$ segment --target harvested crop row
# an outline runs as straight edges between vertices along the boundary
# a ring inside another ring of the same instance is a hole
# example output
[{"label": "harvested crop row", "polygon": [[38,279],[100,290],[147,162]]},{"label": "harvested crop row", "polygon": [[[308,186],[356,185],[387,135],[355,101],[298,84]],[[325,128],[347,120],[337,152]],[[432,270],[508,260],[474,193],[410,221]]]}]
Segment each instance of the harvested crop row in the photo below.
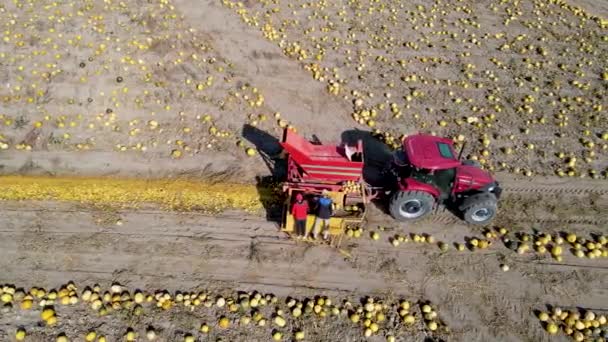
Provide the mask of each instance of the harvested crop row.
[{"label": "harvested crop row", "polygon": [[578,309],[566,310],[554,306],[550,312],[538,311],[537,316],[541,322],[548,334],[553,335],[558,334],[560,330],[574,341],[605,341],[608,337],[608,321],[606,315],[602,311],[586,310],[576,310]]},{"label": "harvested crop row", "polygon": [[[335,299],[320,295],[304,298],[279,298],[272,294],[265,294],[255,291],[244,292],[224,291],[213,292],[206,290],[168,292],[164,290],[149,291],[131,290],[115,282],[107,290],[96,284],[79,290],[74,283],[70,282],[56,289],[32,288],[28,290],[10,285],[1,286],[0,291],[4,314],[0,321],[11,322],[11,318],[18,320],[20,325],[13,333],[17,340],[22,340],[55,337],[57,341],[83,338],[87,341],[102,341],[121,338],[128,341],[143,339],[152,340],[193,341],[202,337],[233,340],[249,336],[249,340],[331,340],[340,336],[349,340],[372,336],[384,336],[387,341],[395,341],[396,337],[420,335],[423,331],[426,336],[448,336],[449,330],[439,317],[435,307],[426,301],[412,302],[404,299],[365,297],[358,300],[345,298]],[[119,331],[107,329],[105,323],[117,321],[125,327]]]},{"label": "harvested crop row", "polygon": [[[538,258],[545,256],[550,256],[558,262],[562,262],[565,250],[578,258],[596,259],[597,258],[608,258],[608,237],[600,234],[592,234],[588,237],[580,236],[572,232],[552,233],[535,231],[531,233],[519,232],[512,235],[506,228],[498,228],[492,229],[486,229],[483,234],[484,238],[474,236],[465,238],[465,243],[437,241],[432,235],[412,233],[408,235],[396,234],[387,239],[395,248],[401,244],[411,242],[425,244],[438,247],[443,253],[453,248],[458,251],[481,251],[487,249],[496,243],[501,244],[520,255],[529,254],[534,255]],[[371,232],[370,237],[374,240],[379,240],[380,236],[377,232]],[[354,236],[351,229],[351,233],[347,232],[347,236]],[[380,227],[381,232],[384,227]]]},{"label": "harvested crop row", "polygon": [[263,201],[270,199],[271,191],[267,189],[258,189],[254,186],[250,185],[222,183],[216,184],[184,180],[150,180],[95,178],[66,178],[6,176],[0,178],[0,186],[3,190],[0,196],[1,200],[53,200],[79,202],[84,204],[103,205],[134,208],[147,204],[156,204],[170,209],[185,210],[200,210],[208,212],[217,212],[232,208],[243,209],[249,211],[261,210]]}]

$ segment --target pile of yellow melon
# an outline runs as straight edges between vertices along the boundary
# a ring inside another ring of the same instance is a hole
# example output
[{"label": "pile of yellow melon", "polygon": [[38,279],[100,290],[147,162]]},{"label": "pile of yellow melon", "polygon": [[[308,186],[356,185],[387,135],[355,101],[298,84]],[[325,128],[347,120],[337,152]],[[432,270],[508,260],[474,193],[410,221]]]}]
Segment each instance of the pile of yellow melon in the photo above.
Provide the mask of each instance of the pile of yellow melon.
[{"label": "pile of yellow melon", "polygon": [[[432,333],[448,333],[449,329],[439,320],[436,309],[426,301],[413,306],[409,301],[401,300],[396,303],[375,297],[366,297],[361,302],[345,299],[338,303],[332,298],[322,295],[305,298],[288,297],[283,300],[272,294],[265,294],[255,291],[233,293],[229,295],[219,295],[206,291],[180,291],[172,292],[161,290],[151,292],[139,290],[132,291],[117,282],[104,289],[99,285],[87,286],[80,290],[71,282],[56,289],[32,288],[27,291],[11,285],[1,286],[0,295],[7,313],[12,309],[25,311],[39,308],[41,320],[47,324],[41,325],[20,327],[15,330],[15,340],[26,340],[29,333],[39,336],[60,333],[52,337],[58,342],[77,340],[104,342],[107,337],[97,328],[80,331],[81,337],[69,337],[62,329],[77,317],[70,317],[70,311],[61,312],[64,306],[85,305],[98,316],[114,315],[134,317],[140,316],[161,315],[166,312],[203,312],[210,320],[201,322],[196,331],[185,331],[182,335],[184,342],[191,342],[214,331],[218,334],[246,327],[271,329],[266,335],[276,341],[305,339],[309,336],[314,339],[315,333],[311,326],[320,325],[330,328],[335,324],[353,324],[359,330],[353,335],[367,337],[374,335],[386,336],[388,341],[394,341],[396,336],[412,332],[407,328],[419,324]],[[148,325],[144,330],[130,325],[120,334],[125,341],[137,341],[141,335],[151,342],[160,337],[154,326]],[[385,324],[399,318],[404,325],[396,326]],[[45,331],[43,326],[53,326],[53,331]],[[108,335],[116,333],[107,331]]]},{"label": "pile of yellow melon", "polygon": [[587,341],[605,341],[608,336],[608,322],[606,314],[597,313],[592,310],[583,310],[582,312],[576,309],[570,310],[565,310],[555,306],[550,312],[541,311],[536,315],[543,325],[547,333],[551,335],[555,335],[561,331],[573,340],[578,342]]}]

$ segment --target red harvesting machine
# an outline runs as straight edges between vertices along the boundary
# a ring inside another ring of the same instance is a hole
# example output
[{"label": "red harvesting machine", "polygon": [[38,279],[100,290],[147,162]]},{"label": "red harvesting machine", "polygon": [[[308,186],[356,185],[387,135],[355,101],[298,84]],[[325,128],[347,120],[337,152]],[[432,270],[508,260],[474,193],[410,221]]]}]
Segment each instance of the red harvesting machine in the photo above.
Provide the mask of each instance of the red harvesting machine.
[{"label": "red harvesting machine", "polygon": [[[332,232],[340,233],[348,222],[360,222],[365,218],[366,205],[380,194],[388,196],[388,208],[392,217],[400,221],[421,219],[429,214],[439,205],[448,207],[460,214],[465,221],[471,224],[486,225],[495,217],[497,210],[497,203],[502,191],[497,181],[477,163],[469,160],[463,161],[456,154],[452,140],[431,135],[419,134],[406,137],[403,141],[402,148],[394,153],[392,162],[383,173],[396,181],[388,188],[372,188],[363,177],[364,162],[363,143],[360,139],[355,146],[345,144],[331,145],[314,145],[290,129],[285,129],[281,145],[287,154],[287,178],[283,184],[283,189],[287,195],[283,216],[283,229],[291,232],[293,228],[293,219],[289,213],[292,194],[301,193],[308,199],[313,199],[324,190],[328,190],[335,206],[335,214],[330,224]],[[311,227],[313,219],[307,223]]]},{"label": "red harvesting machine", "polygon": [[[313,144],[289,129],[285,129],[281,145],[287,154],[287,176],[282,189],[287,195],[283,211],[282,230],[292,232],[294,228],[294,221],[289,209],[293,203],[292,198],[299,192],[311,203],[325,190],[333,202],[334,214],[330,220],[330,232],[332,236],[341,235],[346,225],[361,223],[365,217],[366,206],[373,197],[371,189],[363,179],[364,158],[362,140],[354,146],[349,146],[345,144],[335,145],[319,145]],[[314,215],[310,215],[307,224],[307,232],[311,229],[314,222]]]}]

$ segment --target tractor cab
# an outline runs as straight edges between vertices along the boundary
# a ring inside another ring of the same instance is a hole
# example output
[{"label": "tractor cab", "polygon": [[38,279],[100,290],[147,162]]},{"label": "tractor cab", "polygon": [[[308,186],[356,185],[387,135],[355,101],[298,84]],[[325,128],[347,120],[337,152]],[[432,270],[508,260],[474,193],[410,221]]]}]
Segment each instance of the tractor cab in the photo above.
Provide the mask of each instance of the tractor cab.
[{"label": "tractor cab", "polygon": [[[393,162],[398,179],[398,190],[394,192],[391,202],[391,213],[397,220],[416,219],[426,216],[436,204],[444,204],[469,208],[476,199],[489,204],[484,213],[480,211],[468,222],[478,224],[488,222],[494,217],[496,210],[495,203],[500,195],[498,184],[489,173],[470,161],[461,162],[455,151],[452,140],[430,135],[417,134],[404,139],[402,150],[395,153]],[[463,214],[467,220],[467,213]]]},{"label": "tractor cab", "polygon": [[401,180],[409,179],[418,183],[427,184],[431,186],[435,189],[434,193],[441,199],[447,199],[452,193],[453,186],[456,178],[457,170],[461,163],[456,157],[452,142],[448,139],[431,136],[421,135],[417,135],[406,138],[404,142],[403,148],[395,153],[393,163],[400,169],[397,173]]}]

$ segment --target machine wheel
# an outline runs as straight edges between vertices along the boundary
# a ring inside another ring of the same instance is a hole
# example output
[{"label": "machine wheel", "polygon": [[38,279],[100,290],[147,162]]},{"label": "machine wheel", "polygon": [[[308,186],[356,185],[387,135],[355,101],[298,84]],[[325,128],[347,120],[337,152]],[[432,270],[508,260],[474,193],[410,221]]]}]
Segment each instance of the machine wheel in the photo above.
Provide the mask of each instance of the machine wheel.
[{"label": "machine wheel", "polygon": [[425,216],[431,212],[435,200],[431,194],[421,191],[398,191],[391,197],[389,207],[390,214],[397,220],[402,221],[419,219]]},{"label": "machine wheel", "polygon": [[497,210],[497,200],[494,194],[489,193],[485,193],[472,196],[466,199],[460,207],[464,219],[467,223],[477,225],[484,225],[492,221],[496,214]]}]

